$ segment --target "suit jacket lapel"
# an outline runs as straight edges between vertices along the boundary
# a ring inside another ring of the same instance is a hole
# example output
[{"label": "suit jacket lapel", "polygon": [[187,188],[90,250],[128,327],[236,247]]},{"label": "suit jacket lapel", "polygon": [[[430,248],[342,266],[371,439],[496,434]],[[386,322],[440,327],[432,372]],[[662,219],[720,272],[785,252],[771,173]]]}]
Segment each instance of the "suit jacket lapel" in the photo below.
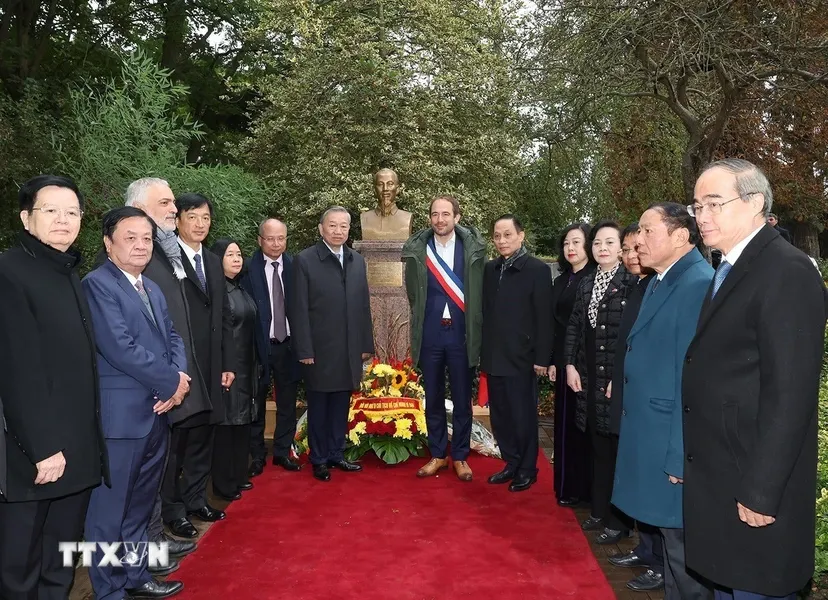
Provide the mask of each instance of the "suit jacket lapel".
[{"label": "suit jacket lapel", "polygon": [[[271,305],[272,301],[270,291],[267,282],[266,268],[268,264],[264,257],[263,253],[259,251],[252,256],[250,268],[251,283],[254,289],[254,298],[258,297],[265,300],[260,306],[262,313],[263,320],[269,323],[272,319],[272,313]],[[286,264],[285,265],[285,273],[282,275],[287,275]]]},{"label": "suit jacket lapel", "polygon": [[171,342],[163,320],[163,313],[158,296],[161,292],[155,289],[153,284],[148,285],[146,280],[144,277],[145,289],[148,295],[155,319],[155,325],[159,332],[163,338],[168,351],[171,352]]},{"label": "suit jacket lapel", "polygon": [[[195,272],[191,261],[182,248],[181,258],[184,269],[188,279],[192,282],[197,290],[206,298],[208,297],[207,293],[202,289],[200,280]],[[202,268],[205,272],[205,279],[207,279],[206,265],[206,261],[202,260]],[[204,251],[202,246],[202,256]]]},{"label": "suit jacket lapel", "polygon": [[708,290],[702,307],[697,330],[697,334],[703,330],[711,318],[744,276],[750,272],[752,262],[773,239],[780,236],[774,229],[766,225],[759,232],[748,244],[731,269],[718,291],[715,298],[711,298],[713,282]]},{"label": "suit jacket lapel", "polygon": [[[674,284],[690,266],[704,259],[696,248],[683,257],[670,269],[665,277],[659,282],[657,276],[653,277],[644,293],[639,315],[631,330],[629,336],[633,335],[647,325],[671,295],[675,288]],[[653,288],[658,284],[655,290]]]},{"label": "suit jacket lapel", "polygon": [[136,288],[129,282],[124,274],[111,261],[108,261],[108,267],[115,278],[118,284],[136,305],[141,311],[151,326],[157,329],[152,317],[140,297]]}]

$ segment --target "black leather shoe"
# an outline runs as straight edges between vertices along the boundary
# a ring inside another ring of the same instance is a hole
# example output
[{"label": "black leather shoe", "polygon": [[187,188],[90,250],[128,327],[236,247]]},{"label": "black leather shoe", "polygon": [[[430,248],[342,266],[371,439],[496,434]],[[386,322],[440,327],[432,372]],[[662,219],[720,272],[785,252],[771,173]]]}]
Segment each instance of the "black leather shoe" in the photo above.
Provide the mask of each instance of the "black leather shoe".
[{"label": "black leather shoe", "polygon": [[355,462],[350,462],[343,459],[339,461],[328,461],[327,466],[329,468],[336,468],[343,471],[350,472],[357,472],[363,469],[362,465]]},{"label": "black leather shoe", "polygon": [[633,591],[654,591],[664,589],[665,584],[663,575],[655,572],[649,568],[646,572],[627,582],[626,586]]},{"label": "black leather shoe", "polygon": [[537,480],[536,476],[516,475],[508,488],[510,492],[518,492],[528,490]]},{"label": "black leather shoe", "polygon": [[317,479],[324,482],[330,481],[331,477],[330,473],[326,465],[313,465],[313,476]]},{"label": "black leather shoe", "polygon": [[600,545],[609,545],[618,543],[623,538],[630,537],[631,533],[630,531],[615,530],[606,528],[596,537],[595,542]]},{"label": "black leather shoe", "polygon": [[174,521],[168,522],[167,525],[171,533],[177,537],[188,538],[194,538],[198,536],[198,531],[187,518],[181,518]]},{"label": "black leather shoe", "polygon": [[237,491],[235,494],[228,496],[214,491],[214,496],[220,499],[227,501],[235,501],[241,499],[242,495],[240,494],[242,493]]},{"label": "black leather shoe", "polygon": [[248,472],[248,476],[252,478],[262,474],[264,467],[264,461],[260,460],[253,460],[250,465]]},{"label": "black leather shoe", "polygon": [[184,556],[196,550],[197,546],[196,542],[177,540],[167,535],[162,533],[161,541],[168,543],[168,553],[170,557],[179,558]]},{"label": "black leather shoe", "polygon": [[557,505],[564,507],[574,507],[580,504],[580,498],[562,498],[557,500]]},{"label": "black leather shoe", "polygon": [[223,520],[225,519],[226,515],[223,511],[215,509],[206,504],[205,506],[195,511],[188,511],[188,515],[193,516],[202,521],[209,522],[213,522]]},{"label": "black leather shoe", "polygon": [[604,526],[602,518],[591,516],[589,518],[582,522],[581,527],[583,531],[591,531],[600,529]]},{"label": "black leather shoe", "polygon": [[638,555],[633,550],[628,553],[609,557],[608,562],[613,565],[619,567],[650,567],[649,563]]},{"label": "black leather shoe", "polygon": [[239,490],[243,492],[251,489],[254,487],[252,483],[251,482],[247,482],[239,486]]},{"label": "black leather shoe", "polygon": [[491,484],[502,484],[511,481],[515,478],[515,473],[507,469],[503,469],[503,470],[490,476],[487,481]]},{"label": "black leather shoe", "polygon": [[288,471],[301,471],[301,465],[288,457],[280,457],[274,456],[271,463],[275,466],[280,466],[284,469]]},{"label": "black leather shoe", "polygon": [[179,562],[172,559],[170,559],[167,567],[148,567],[147,569],[150,574],[154,576],[162,577],[171,574],[179,569]]},{"label": "black leather shoe", "polygon": [[148,598],[152,599],[167,598],[172,596],[183,590],[184,586],[182,582],[176,581],[161,581],[153,580],[140,587],[125,590],[129,595],[130,598]]}]

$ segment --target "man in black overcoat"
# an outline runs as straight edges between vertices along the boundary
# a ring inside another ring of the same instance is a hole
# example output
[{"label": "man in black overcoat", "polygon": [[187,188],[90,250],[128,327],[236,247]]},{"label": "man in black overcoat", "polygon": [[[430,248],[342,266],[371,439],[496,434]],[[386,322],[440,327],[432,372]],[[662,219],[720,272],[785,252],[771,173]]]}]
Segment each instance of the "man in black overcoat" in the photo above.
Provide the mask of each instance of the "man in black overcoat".
[{"label": "man in black overcoat", "polygon": [[197,371],[203,381],[206,397],[203,406],[211,409],[182,419],[175,414],[177,409],[170,412],[173,425],[168,464],[161,489],[163,519],[174,534],[193,538],[195,529],[188,517],[210,522],[225,519],[224,512],[210,507],[207,501],[207,483],[211,470],[214,426],[224,420],[224,404],[221,397],[222,388],[229,389],[235,377],[235,359],[232,349],[232,321],[221,259],[206,248],[203,243],[209,233],[214,213],[212,202],[201,194],[189,193],[176,197],[178,239],[181,260],[186,276],[181,282],[189,320],[191,341],[196,363],[188,369]]},{"label": "man in black overcoat", "polygon": [[716,592],[718,599],[793,598],[813,575],[814,565],[818,392],[826,317],[825,286],[807,256],[784,240],[765,221],[773,203],[770,185],[758,167],[742,159],[727,159],[710,164],[695,184],[693,211],[706,245],[720,250],[723,256],[700,313],[696,334],[686,354],[683,381],[685,462],[684,471],[684,511],[687,566],[723,589]]},{"label": "man in black overcoat", "polygon": [[505,466],[501,471],[489,477],[488,482],[492,484],[510,483],[509,490],[515,492],[527,490],[536,481],[538,453],[537,377],[547,374],[552,353],[552,330],[550,306],[553,279],[548,265],[528,254],[523,244],[525,235],[523,226],[517,217],[507,213],[494,223],[493,240],[500,257],[490,261],[484,266],[482,305],[483,316],[481,358],[481,370],[487,374],[492,426]]},{"label": "man in black overcoat", "polygon": [[73,180],[43,174],[24,183],[19,190],[20,217],[24,227],[16,244],[0,256],[0,362],[5,370],[0,382],[0,395],[3,399],[3,426],[6,430],[7,479],[0,502],[0,598],[7,600],[65,600],[74,578],[74,568],[64,566],[58,542],[78,542],[82,538],[85,516],[92,489],[104,482],[109,485],[106,447],[102,432],[95,343],[90,310],[76,271],[82,258],[72,246],[80,230],[84,200]]},{"label": "man in black overcoat", "polygon": [[310,457],[314,477],[321,481],[330,481],[329,467],[345,471],[359,471],[362,467],[358,464],[347,461],[343,457],[351,392],[359,387],[363,372],[363,364],[374,352],[373,332],[365,261],[361,256],[346,246],[351,218],[346,208],[335,206],[324,212],[319,225],[321,240],[297,255],[294,261],[294,274],[288,311],[294,352],[300,363],[307,396]]}]

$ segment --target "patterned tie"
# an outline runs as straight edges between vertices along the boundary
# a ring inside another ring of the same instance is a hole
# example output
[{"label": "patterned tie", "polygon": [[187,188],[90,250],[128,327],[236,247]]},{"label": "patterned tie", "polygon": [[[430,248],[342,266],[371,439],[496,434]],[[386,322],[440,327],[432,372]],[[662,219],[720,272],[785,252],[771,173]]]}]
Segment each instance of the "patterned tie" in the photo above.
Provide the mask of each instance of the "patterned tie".
[{"label": "patterned tie", "polygon": [[206,279],[202,266],[202,258],[199,254],[195,254],[194,258],[195,264],[195,270],[201,286],[202,290],[206,293],[207,290]]},{"label": "patterned tie", "polygon": [[157,328],[157,323],[154,316],[148,296],[145,290],[143,285],[142,280],[138,279],[135,284],[135,287],[138,293],[150,316],[153,323]]},{"label": "patterned tie", "polygon": [[287,336],[284,293],[281,280],[279,276],[279,270],[280,264],[274,261],[270,264],[273,266],[272,290],[272,303],[273,333],[274,337],[278,342],[283,342]]},{"label": "patterned tie", "polygon": [[716,270],[713,282],[713,288],[711,296],[711,299],[714,298],[732,267],[733,266],[724,259],[723,258]]}]

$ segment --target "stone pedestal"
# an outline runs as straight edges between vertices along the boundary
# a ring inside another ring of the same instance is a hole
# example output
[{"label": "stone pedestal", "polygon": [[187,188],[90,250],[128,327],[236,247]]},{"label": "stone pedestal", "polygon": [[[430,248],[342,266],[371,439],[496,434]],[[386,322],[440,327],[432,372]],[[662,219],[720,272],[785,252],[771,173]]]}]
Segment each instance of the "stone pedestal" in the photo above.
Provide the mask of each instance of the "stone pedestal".
[{"label": "stone pedestal", "polygon": [[366,262],[374,331],[375,351],[380,360],[386,361],[390,358],[404,359],[409,349],[409,307],[404,287],[404,266],[401,260],[401,251],[404,241],[370,241],[362,240],[354,243],[354,249],[362,255]]}]

